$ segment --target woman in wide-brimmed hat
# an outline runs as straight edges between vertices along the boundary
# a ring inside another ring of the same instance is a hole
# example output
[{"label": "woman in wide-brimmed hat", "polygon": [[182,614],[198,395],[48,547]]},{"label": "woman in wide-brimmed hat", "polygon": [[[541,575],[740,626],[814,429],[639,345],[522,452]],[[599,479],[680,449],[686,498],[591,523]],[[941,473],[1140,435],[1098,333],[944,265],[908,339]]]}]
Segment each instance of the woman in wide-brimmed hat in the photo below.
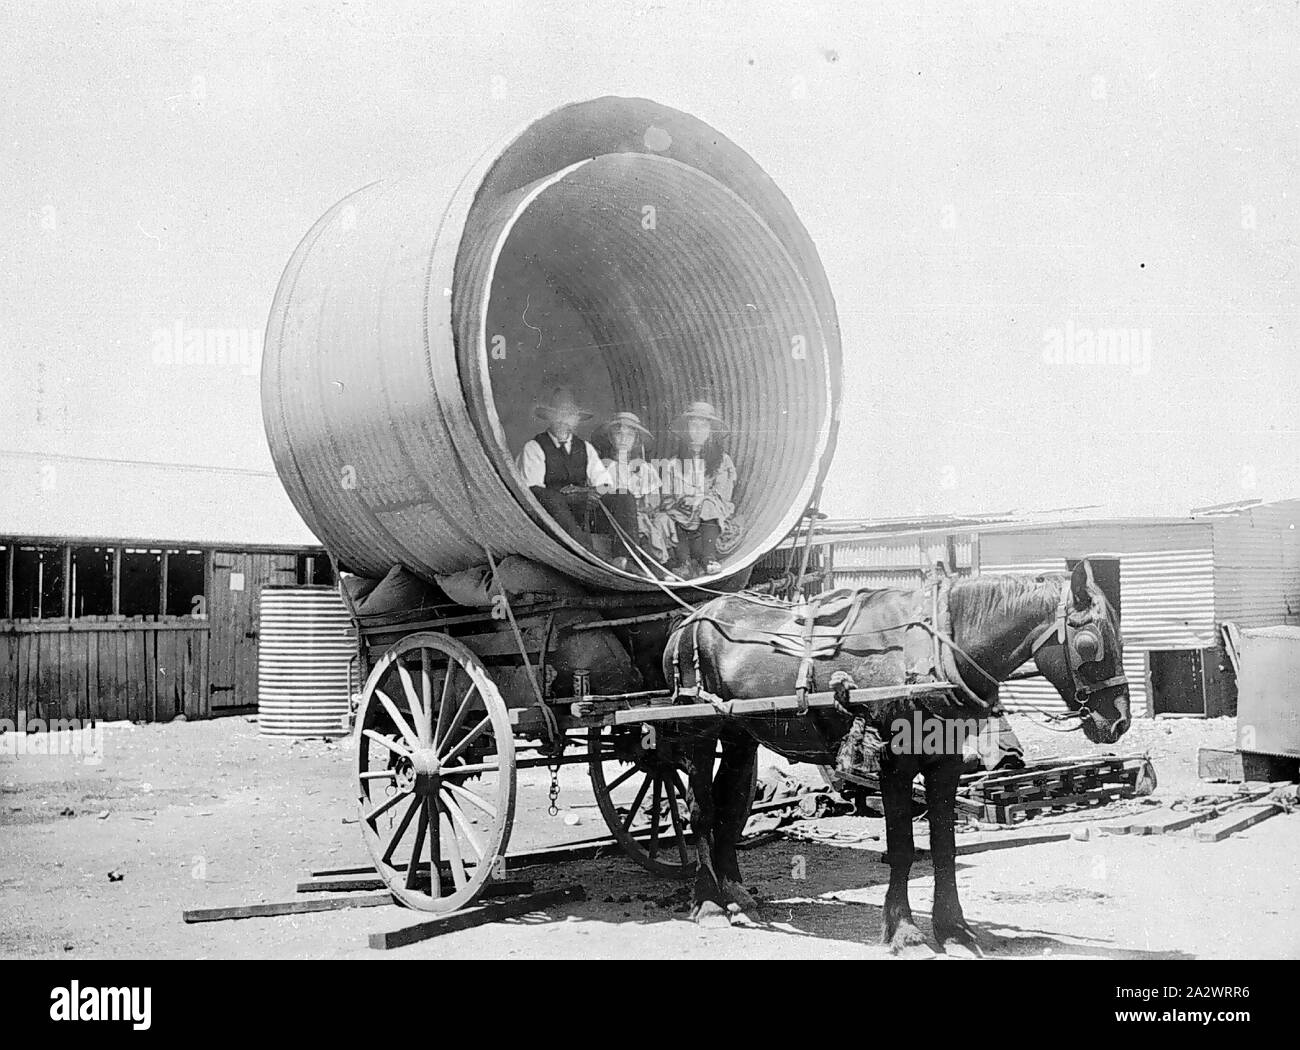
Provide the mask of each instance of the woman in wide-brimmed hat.
[{"label": "woman in wide-brimmed hat", "polygon": [[673,430],[679,436],[676,456],[665,464],[662,478],[664,493],[663,509],[677,528],[676,561],[671,567],[689,578],[699,574],[697,568],[710,575],[721,571],[718,553],[718,540],[736,512],[732,499],[737,477],[735,464],[723,446],[719,436],[727,431],[725,422],[713,405],[706,401],[694,401],[685,408],[674,423]]},{"label": "woman in wide-brimmed hat", "polygon": [[622,411],[614,414],[594,432],[593,440],[611,477],[616,493],[629,495],[635,499],[637,528],[641,545],[646,548],[659,564],[667,563],[676,542],[676,532],[672,519],[659,508],[662,485],[658,472],[647,459],[646,444],[652,435],[634,412]]}]

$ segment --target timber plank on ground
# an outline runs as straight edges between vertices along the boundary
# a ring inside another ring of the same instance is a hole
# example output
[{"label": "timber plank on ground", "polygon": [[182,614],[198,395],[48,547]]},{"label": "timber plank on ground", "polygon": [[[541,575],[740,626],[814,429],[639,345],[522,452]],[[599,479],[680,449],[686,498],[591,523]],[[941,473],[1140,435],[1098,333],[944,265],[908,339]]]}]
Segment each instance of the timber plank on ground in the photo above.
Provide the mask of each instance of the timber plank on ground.
[{"label": "timber plank on ground", "polygon": [[1217,842],[1248,828],[1282,812],[1282,807],[1274,802],[1262,805],[1245,806],[1215,818],[1197,827],[1194,832],[1196,840],[1204,842]]},{"label": "timber plank on ground", "polygon": [[376,950],[388,950],[405,946],[445,934],[523,915],[572,900],[585,900],[585,891],[579,886],[574,886],[528,894],[502,901],[474,906],[395,930],[371,933],[368,940],[369,948]]}]

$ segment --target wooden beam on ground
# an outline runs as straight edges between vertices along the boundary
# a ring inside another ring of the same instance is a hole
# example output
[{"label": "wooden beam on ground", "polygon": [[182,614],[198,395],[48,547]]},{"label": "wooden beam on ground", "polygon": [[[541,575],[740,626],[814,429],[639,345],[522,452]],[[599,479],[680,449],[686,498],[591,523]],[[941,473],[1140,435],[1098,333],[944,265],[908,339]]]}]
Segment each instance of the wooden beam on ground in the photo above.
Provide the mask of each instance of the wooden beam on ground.
[{"label": "wooden beam on ground", "polygon": [[1176,810],[1165,807],[1143,816],[1128,825],[1128,835],[1149,835],[1164,834],[1179,831],[1210,819],[1217,814],[1214,808],[1196,812],[1184,810]]},{"label": "wooden beam on ground", "polygon": [[1133,824],[1144,819],[1145,814],[1130,813],[1125,815],[1104,819],[1097,824],[1097,829],[1100,834],[1111,835],[1121,835],[1128,834],[1130,829]]},{"label": "wooden beam on ground", "polygon": [[[373,874],[369,877],[350,877],[330,879],[312,879],[298,883],[295,890],[299,893],[336,893],[386,889],[384,882]],[[489,881],[484,887],[481,896],[486,897],[502,897],[531,892],[534,886],[531,881],[502,879]],[[421,880],[426,886],[428,882],[427,877]],[[443,877],[449,877],[449,870]]]},{"label": "wooden beam on ground", "polygon": [[494,903],[477,905],[396,930],[371,933],[368,940],[369,948],[376,950],[388,950],[405,946],[447,933],[471,928],[541,910],[570,900],[585,900],[585,891],[577,885],[525,895]]},{"label": "wooden beam on ground", "polygon": [[1217,842],[1282,812],[1282,807],[1274,803],[1260,805],[1246,806],[1232,811],[1209,821],[1197,827],[1194,832],[1196,840],[1206,842]]},{"label": "wooden beam on ground", "polygon": [[263,917],[270,917],[357,908],[396,905],[390,892],[355,897],[341,897],[266,903],[218,908],[204,908],[183,911],[183,922],[192,923]]}]

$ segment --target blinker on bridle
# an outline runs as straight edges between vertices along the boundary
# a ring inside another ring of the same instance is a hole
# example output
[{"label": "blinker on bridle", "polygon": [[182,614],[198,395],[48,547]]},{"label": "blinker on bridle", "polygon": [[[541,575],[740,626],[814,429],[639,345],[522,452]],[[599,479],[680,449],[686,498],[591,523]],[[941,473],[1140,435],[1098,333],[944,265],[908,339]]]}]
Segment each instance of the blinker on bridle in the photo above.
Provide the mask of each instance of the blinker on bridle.
[{"label": "blinker on bridle", "polygon": [[1073,600],[1071,580],[1066,579],[1063,584],[1054,622],[1040,633],[1031,646],[1031,655],[1035,654],[1052,638],[1062,645],[1067,667],[1074,687],[1074,695],[1082,711],[1089,711],[1090,698],[1093,694],[1129,685],[1121,664],[1117,664],[1119,673],[1102,681],[1090,683],[1082,679],[1079,672],[1084,665],[1102,662],[1106,651],[1103,633],[1093,620],[1075,627],[1069,623],[1069,609]]}]

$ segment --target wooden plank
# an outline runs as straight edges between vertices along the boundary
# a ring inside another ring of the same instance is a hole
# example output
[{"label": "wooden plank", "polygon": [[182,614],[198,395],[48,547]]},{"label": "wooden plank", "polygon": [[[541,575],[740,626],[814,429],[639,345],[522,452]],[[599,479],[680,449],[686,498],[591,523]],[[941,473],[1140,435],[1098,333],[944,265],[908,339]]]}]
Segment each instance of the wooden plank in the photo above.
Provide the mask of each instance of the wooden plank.
[{"label": "wooden plank", "polygon": [[[332,893],[387,889],[382,879],[373,875],[369,877],[351,877],[324,879],[310,879],[297,884],[296,893]],[[534,884],[531,880],[494,879],[485,884],[480,895],[485,898],[498,898],[533,892]],[[429,879],[425,877],[416,880],[427,886]],[[451,868],[447,868],[444,877],[449,877]]]},{"label": "wooden plank", "polygon": [[123,643],[121,663],[122,671],[122,683],[125,707],[124,718],[137,722],[139,705],[137,684],[140,665],[143,659],[141,651],[142,635],[138,632],[123,634]]},{"label": "wooden plank", "polygon": [[264,917],[270,917],[357,908],[387,906],[396,906],[392,894],[386,892],[367,896],[320,898],[218,908],[203,908],[184,911],[182,916],[184,923],[193,923]]},{"label": "wooden plank", "polygon": [[58,675],[58,692],[55,718],[62,719],[75,717],[76,666],[73,637],[68,634],[57,635],[59,668]]},{"label": "wooden plank", "polygon": [[108,720],[100,694],[99,686],[100,636],[97,632],[85,634],[87,660],[85,681],[88,716],[93,719],[104,721]]},{"label": "wooden plank", "polygon": [[208,718],[211,714],[211,694],[209,688],[208,668],[209,664],[209,634],[205,629],[196,636],[198,640],[196,659],[198,690],[196,701],[196,718]]},{"label": "wooden plank", "polygon": [[101,636],[101,654],[104,641],[109,643],[111,658],[106,664],[101,658],[101,690],[106,687],[110,690],[112,697],[112,720],[122,720],[128,717],[126,670],[126,648],[127,636],[121,633],[114,632]]},{"label": "wooden plank", "polygon": [[201,698],[199,669],[201,665],[201,634],[189,634],[181,637],[184,650],[185,666],[185,692],[183,709],[187,719],[193,720],[201,717]]},{"label": "wooden plank", "polygon": [[138,618],[124,618],[116,620],[99,617],[83,617],[73,621],[0,621],[0,632],[19,634],[64,634],[151,631],[176,633],[199,632],[207,630],[207,625],[201,620],[146,620]]},{"label": "wooden plank", "polygon": [[1155,835],[1175,832],[1210,819],[1216,813],[1212,809],[1199,812],[1161,808],[1153,813],[1145,815],[1128,826],[1129,835]]},{"label": "wooden plank", "polygon": [[43,648],[41,662],[43,675],[41,705],[42,717],[48,720],[60,717],[63,688],[62,676],[64,668],[61,651],[62,635],[51,635],[46,639],[47,643]]},{"label": "wooden plank", "polygon": [[24,686],[23,701],[25,718],[29,721],[36,716],[40,682],[39,655],[39,639],[34,636],[23,636]]},{"label": "wooden plank", "polygon": [[544,909],[568,901],[585,899],[585,891],[577,885],[525,895],[504,901],[474,906],[396,930],[372,933],[368,941],[370,949],[388,950],[409,945],[447,933],[466,929]]},{"label": "wooden plank", "polygon": [[145,719],[150,722],[157,722],[158,698],[158,656],[157,649],[158,635],[147,631],[143,636],[144,642],[144,679],[147,691],[145,699]]},{"label": "wooden plank", "polygon": [[1217,842],[1282,812],[1282,807],[1274,802],[1262,805],[1244,806],[1210,820],[1197,827],[1193,833],[1198,841],[1209,842]]}]

